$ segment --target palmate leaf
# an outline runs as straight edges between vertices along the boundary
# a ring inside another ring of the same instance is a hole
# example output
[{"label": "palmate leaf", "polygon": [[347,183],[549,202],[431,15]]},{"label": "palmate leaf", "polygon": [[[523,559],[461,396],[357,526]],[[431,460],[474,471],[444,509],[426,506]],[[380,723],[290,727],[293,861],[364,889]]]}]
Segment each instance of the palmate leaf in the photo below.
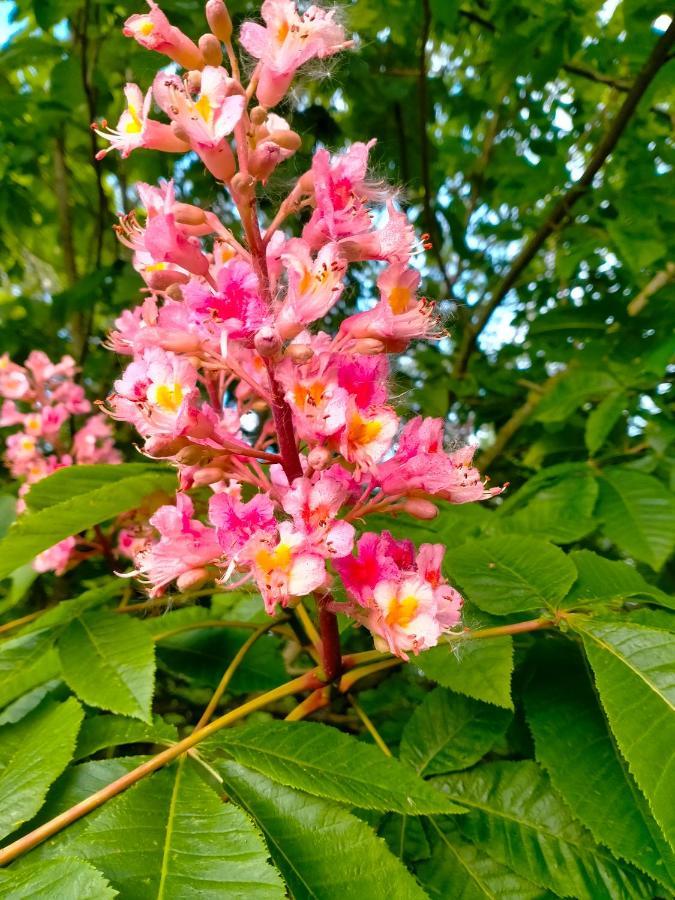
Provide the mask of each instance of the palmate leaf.
[{"label": "palmate leaf", "polygon": [[572,475],[552,484],[544,484],[524,506],[518,503],[518,494],[515,499],[515,510],[511,506],[499,511],[495,518],[504,534],[519,532],[533,535],[561,544],[575,541],[597,528],[597,520],[592,517],[599,490],[597,483],[589,471]]},{"label": "palmate leaf", "polygon": [[197,764],[183,757],[180,761],[146,779],[107,805],[69,848],[69,852],[86,859],[98,868],[122,894],[135,900],[186,900],[191,897],[210,898],[284,898],[284,890],[279,876],[267,861],[268,854],[261,836],[241,810],[223,801],[205,782],[197,771]]},{"label": "palmate leaf", "polygon": [[574,814],[592,833],[596,840],[664,884],[672,892],[675,888],[675,858],[652,816],[646,800],[635,783],[615,743],[591,685],[575,653],[556,654],[548,647],[544,653],[542,648],[535,671],[526,691],[526,707],[527,719],[534,737],[537,758]]},{"label": "palmate leaf", "polygon": [[675,497],[662,483],[652,476],[626,468],[616,467],[603,470],[597,514],[604,522],[604,532],[624,553],[646,563],[654,570],[660,569],[675,547]]},{"label": "palmate leaf", "polygon": [[228,761],[217,764],[228,794],[252,816],[265,835],[272,857],[281,871],[295,900],[380,900],[385,895],[390,900],[422,900],[425,894],[399,859],[392,854],[383,840],[375,835],[369,826],[336,804],[281,785],[237,763]]},{"label": "palmate leaf", "polygon": [[292,723],[273,720],[223,731],[211,742],[209,758],[213,758],[215,748],[232,756],[237,761],[285,785],[305,791],[310,794],[368,809],[399,812],[411,815],[462,812],[455,804],[449,804],[444,796],[395,759],[385,758],[379,750],[335,729],[314,723],[300,722]]},{"label": "palmate leaf", "polygon": [[3,726],[0,730],[0,837],[5,837],[34,815],[40,809],[48,789],[66,767],[73,754],[76,738],[83,716],[82,708],[75,699],[71,698],[61,704],[48,702],[15,724]]},{"label": "palmate leaf", "polygon": [[422,776],[436,775],[467,768],[480,760],[506,731],[512,715],[506,710],[493,705],[472,699],[439,687],[430,693],[409,720],[404,730],[400,748],[400,758],[409,764]]},{"label": "palmate leaf", "polygon": [[3,896],[12,900],[70,900],[111,900],[118,894],[100,872],[90,864],[81,860],[69,858],[34,862],[28,861],[13,866],[11,870],[0,871],[0,892]]},{"label": "palmate leaf", "polygon": [[12,525],[0,544],[0,578],[5,577],[41,552],[68,537],[138,506],[144,497],[156,491],[172,491],[175,487],[175,474],[159,467],[136,464],[115,465],[74,466],[58,470],[35,485],[28,497],[29,510]]},{"label": "palmate leaf", "polygon": [[513,643],[510,636],[461,641],[456,649],[443,643],[419,655],[413,663],[430,679],[445,687],[479,700],[513,710],[511,695],[511,677],[513,670]]},{"label": "palmate leaf", "polygon": [[616,622],[586,621],[580,617],[574,620],[574,626],[582,633],[585,649],[593,670],[600,698],[619,747],[635,779],[647,798],[656,819],[671,845],[675,846],[675,807],[672,788],[675,780],[675,634],[635,624]]},{"label": "palmate leaf", "polygon": [[98,715],[85,719],[79,732],[74,759],[79,760],[105,749],[138,743],[169,743],[177,740],[176,727],[167,723],[156,715],[150,725],[140,720],[117,715]]},{"label": "palmate leaf", "polygon": [[64,679],[83,701],[88,704],[149,721],[154,682],[154,643],[143,622],[111,612],[83,613],[71,622],[60,637],[58,647]]},{"label": "palmate leaf", "polygon": [[432,853],[430,858],[416,866],[416,873],[430,897],[446,900],[452,890],[452,900],[539,900],[545,896],[546,892],[493,858],[482,849],[464,838],[456,823],[451,818],[439,817],[429,821],[428,830]]},{"label": "palmate leaf", "polygon": [[457,819],[458,826],[464,835],[479,847],[521,876],[564,897],[572,896],[581,900],[596,900],[601,897],[621,898],[650,898],[654,896],[654,885],[629,865],[620,863],[606,850],[596,845],[590,833],[575,821],[570,811],[554,791],[543,771],[533,761],[486,763],[468,772],[442,776],[438,780],[453,800],[467,807],[470,813]]},{"label": "palmate leaf", "polygon": [[468,542],[447,554],[447,564],[454,582],[464,590],[468,599],[487,612],[495,614],[507,614],[544,608],[555,608],[566,594],[577,576],[574,566],[562,550],[540,539],[524,536],[508,536],[507,535]]},{"label": "palmate leaf", "polygon": [[53,640],[49,630],[24,634],[8,640],[0,645],[0,707],[3,707],[38,685],[55,677],[59,670],[58,656],[52,647]]}]

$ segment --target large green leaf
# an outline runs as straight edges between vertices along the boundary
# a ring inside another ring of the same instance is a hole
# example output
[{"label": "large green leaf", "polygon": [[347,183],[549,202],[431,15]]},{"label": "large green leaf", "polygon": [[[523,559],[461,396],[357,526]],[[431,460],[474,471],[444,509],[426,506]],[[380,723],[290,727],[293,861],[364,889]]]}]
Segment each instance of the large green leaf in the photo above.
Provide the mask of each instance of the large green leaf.
[{"label": "large green leaf", "polygon": [[448,807],[446,798],[395,759],[385,758],[379,750],[335,729],[314,723],[302,722],[293,723],[271,720],[222,731],[213,741],[210,747],[225,751],[237,761],[287,786],[303,790],[308,793],[364,808],[398,812],[416,815],[463,811],[452,804]]},{"label": "large green leaf", "polygon": [[110,900],[118,894],[99,871],[88,863],[78,859],[69,858],[28,862],[13,866],[11,870],[0,871],[0,893],[9,900],[69,900]]},{"label": "large green leaf", "polygon": [[416,872],[428,894],[440,900],[448,900],[450,889],[453,900],[538,900],[545,894],[541,889],[492,857],[479,847],[465,839],[453,819],[440,817],[430,820],[428,830],[432,853],[430,859],[416,866]]},{"label": "large green leaf", "polygon": [[126,465],[73,466],[59,470],[37,484],[29,497],[29,505],[34,504],[35,511],[29,511],[18,518],[0,544],[0,578],[6,577],[18,567],[31,560],[39,553],[68,537],[138,506],[144,497],[155,491],[170,491],[175,489],[175,475],[160,467],[140,466],[131,463],[131,473],[125,477]]},{"label": "large green leaf", "polygon": [[63,677],[72,689],[88,704],[149,721],[154,682],[154,643],[143,622],[111,612],[92,612],[82,614],[70,623],[58,641]]},{"label": "large green leaf", "polygon": [[526,692],[527,719],[535,740],[537,759],[547,771],[555,788],[560,792],[574,814],[592,833],[594,838],[668,887],[671,891],[675,890],[675,858],[651,814],[647,802],[635,783],[616,745],[587,676],[581,667],[576,653],[559,656],[541,648],[537,667]]},{"label": "large green leaf", "polygon": [[53,641],[49,629],[21,635],[6,641],[0,645],[0,708],[38,685],[51,679],[58,673],[59,667],[58,657],[52,646]]},{"label": "large green leaf", "polygon": [[405,727],[400,747],[400,758],[412,766],[422,776],[436,775],[467,768],[480,760],[506,731],[511,719],[509,712],[496,706],[469,698],[440,687],[432,691],[414,713]]},{"label": "large green leaf", "polygon": [[660,569],[675,547],[675,500],[672,493],[657,479],[644,473],[625,468],[617,467],[604,469],[597,513],[604,523],[604,532],[624,553],[646,563],[656,570]]},{"label": "large green leaf", "polygon": [[448,553],[447,563],[453,579],[465,591],[467,598],[485,611],[496,614],[507,614],[544,608],[555,608],[570,588],[576,576],[574,565],[560,549],[542,540],[525,536],[501,536],[480,540],[471,541]]},{"label": "large green leaf", "polygon": [[616,380],[609,372],[590,369],[586,367],[579,367],[570,369],[554,384],[553,389],[546,393],[537,408],[535,417],[539,422],[552,423],[563,422],[569,418],[575,410],[587,400],[596,397],[604,397],[609,392],[615,391],[619,386]]},{"label": "large green leaf", "polygon": [[252,816],[264,833],[272,856],[282,873],[295,900],[380,900],[385,895],[390,900],[422,900],[424,893],[397,857],[390,853],[385,842],[374,834],[370,827],[338,805],[279,784],[234,762],[224,762],[218,765],[228,794]]},{"label": "large green leaf", "polygon": [[516,532],[528,533],[539,538],[545,538],[556,543],[568,543],[579,539],[597,527],[597,521],[592,517],[598,494],[598,484],[588,471],[583,474],[565,478],[553,484],[546,485],[533,496],[525,506],[517,506],[514,512],[511,507],[506,508],[503,514],[495,517],[504,532],[510,534]]},{"label": "large green leaf", "polygon": [[648,583],[633,567],[624,562],[609,560],[589,550],[580,550],[571,552],[570,557],[577,569],[577,579],[564,602],[564,607],[571,607],[602,603],[619,603],[630,598],[642,598],[655,601],[660,605],[675,609],[675,600],[657,587]]},{"label": "large green leaf", "polygon": [[0,838],[8,835],[37,812],[41,806],[48,789],[65,768],[73,754],[76,738],[83,716],[82,709],[77,701],[72,698],[61,704],[48,703],[38,708],[17,723],[0,728]]},{"label": "large green leaf", "polygon": [[675,782],[675,634],[630,623],[589,621],[578,618],[573,623],[582,633],[586,652],[594,672],[600,697],[618,744],[637,782],[649,801],[655,817],[671,844],[675,847],[675,810],[672,787]]},{"label": "large green leaf", "polygon": [[139,720],[116,715],[98,715],[84,720],[79,734],[74,757],[77,761],[104,749],[140,743],[173,743],[177,738],[175,726],[166,723],[159,716],[155,716],[151,724]]},{"label": "large green leaf", "polygon": [[629,865],[620,863],[607,851],[595,844],[590,833],[576,822],[568,808],[552,789],[546,776],[534,762],[486,763],[468,772],[439,777],[452,799],[467,806],[470,812],[457,820],[463,834],[496,859],[523,877],[552,890],[560,896],[591,900],[603,897],[649,898],[654,896],[652,885]]},{"label": "large green leaf", "polygon": [[190,897],[211,898],[284,898],[284,890],[279,876],[267,861],[268,854],[261,837],[245,814],[235,806],[225,803],[198,773],[196,763],[184,759],[143,781],[109,804],[90,824],[70,849],[95,865],[124,896],[140,900],[183,900]]},{"label": "large green leaf", "polygon": [[511,677],[513,670],[513,644],[510,636],[475,640],[461,640],[455,648],[443,643],[415,657],[414,664],[429,678],[443,686],[471,697],[509,709],[513,708],[511,696]]},{"label": "large green leaf", "polygon": [[588,416],[585,429],[585,443],[590,454],[594,456],[603,445],[623,411],[627,401],[626,395],[621,391],[608,394]]}]

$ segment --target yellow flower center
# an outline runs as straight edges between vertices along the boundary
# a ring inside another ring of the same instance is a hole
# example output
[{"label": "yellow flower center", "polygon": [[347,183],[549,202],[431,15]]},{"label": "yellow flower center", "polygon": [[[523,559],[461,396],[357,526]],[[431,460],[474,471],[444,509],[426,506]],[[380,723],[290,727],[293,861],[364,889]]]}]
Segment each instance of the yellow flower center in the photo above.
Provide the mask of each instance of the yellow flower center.
[{"label": "yellow flower center", "polygon": [[141,132],[143,127],[135,107],[131,103],[128,107],[127,111],[131,119],[125,126],[125,132],[131,134],[137,134]]},{"label": "yellow flower center", "polygon": [[349,439],[351,443],[359,445],[367,445],[374,441],[378,436],[382,429],[382,423],[376,419],[371,421],[363,420],[357,412],[351,418],[349,425]]},{"label": "yellow flower center", "polygon": [[386,621],[389,626],[397,626],[404,628],[408,626],[416,614],[418,606],[418,602],[415,596],[409,595],[402,599],[395,597],[391,600],[386,617]]},{"label": "yellow flower center", "polygon": [[279,43],[283,43],[289,32],[290,28],[288,21],[283,21],[277,30],[276,38]]},{"label": "yellow flower center", "polygon": [[205,122],[209,122],[212,114],[211,106],[207,95],[201,95],[198,101],[194,105],[195,109]]},{"label": "yellow flower center", "polygon": [[30,432],[39,433],[40,429],[40,419],[35,416],[30,416],[25,420],[25,424],[26,430]]},{"label": "yellow flower center", "polygon": [[407,288],[400,286],[396,286],[391,291],[388,298],[388,302],[393,313],[399,315],[407,310],[411,299],[411,293]]},{"label": "yellow flower center", "polygon": [[183,400],[183,391],[181,383],[173,383],[171,384],[159,384],[152,385],[148,391],[148,398],[150,402],[169,412],[176,412]]},{"label": "yellow flower center", "polygon": [[290,545],[281,542],[273,551],[263,548],[256,553],[255,558],[256,564],[266,575],[276,569],[286,572],[290,567],[292,556]]},{"label": "yellow flower center", "polygon": [[24,437],[20,443],[21,449],[26,452],[32,451],[35,447],[35,441],[30,437]]},{"label": "yellow flower center", "polygon": [[325,385],[318,381],[308,386],[300,384],[296,385],[293,393],[295,404],[300,408],[304,408],[305,406],[318,407],[321,403],[324,397]]},{"label": "yellow flower center", "polygon": [[147,36],[151,34],[154,29],[154,25],[150,19],[148,18],[138,24],[137,29],[143,36]]}]

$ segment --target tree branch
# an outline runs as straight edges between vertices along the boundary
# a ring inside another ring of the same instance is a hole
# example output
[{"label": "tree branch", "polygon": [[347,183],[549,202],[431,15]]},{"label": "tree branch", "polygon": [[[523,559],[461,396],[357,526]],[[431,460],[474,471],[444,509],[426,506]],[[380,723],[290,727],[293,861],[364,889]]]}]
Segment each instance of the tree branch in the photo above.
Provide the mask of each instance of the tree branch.
[{"label": "tree branch", "polygon": [[539,228],[524,246],[492,293],[477,305],[475,321],[466,328],[454,367],[454,377],[462,377],[466,371],[468,361],[476,345],[477,339],[495,310],[517,282],[523,272],[550,236],[566,218],[574,206],[592,184],[594,178],[614,149],[644,94],[659,70],[667,61],[669,51],[675,41],[675,19],[656,44],[645,64],[637,76],[621,107],[594,151],[582,175],[551,208]]},{"label": "tree branch", "polygon": [[69,174],[66,159],[64,127],[56,135],[54,147],[54,191],[57,202],[57,212],[59,224],[59,231],[63,254],[63,260],[68,285],[72,287],[77,280],[78,276],[74,244],[69,185]]},{"label": "tree branch", "polygon": [[651,296],[675,279],[675,263],[668,262],[664,270],[656,274],[628,305],[627,309],[629,316],[636,316],[643,310]]}]

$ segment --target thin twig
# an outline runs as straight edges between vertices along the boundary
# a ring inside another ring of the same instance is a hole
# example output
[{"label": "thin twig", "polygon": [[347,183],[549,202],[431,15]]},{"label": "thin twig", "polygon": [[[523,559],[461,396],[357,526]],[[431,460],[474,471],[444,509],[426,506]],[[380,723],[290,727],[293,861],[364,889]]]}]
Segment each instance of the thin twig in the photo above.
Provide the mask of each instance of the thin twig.
[{"label": "thin twig", "polygon": [[377,745],[385,755],[392,757],[392,754],[389,748],[380,735],[370,718],[362,708],[355,698],[349,693],[348,698],[350,703]]}]

